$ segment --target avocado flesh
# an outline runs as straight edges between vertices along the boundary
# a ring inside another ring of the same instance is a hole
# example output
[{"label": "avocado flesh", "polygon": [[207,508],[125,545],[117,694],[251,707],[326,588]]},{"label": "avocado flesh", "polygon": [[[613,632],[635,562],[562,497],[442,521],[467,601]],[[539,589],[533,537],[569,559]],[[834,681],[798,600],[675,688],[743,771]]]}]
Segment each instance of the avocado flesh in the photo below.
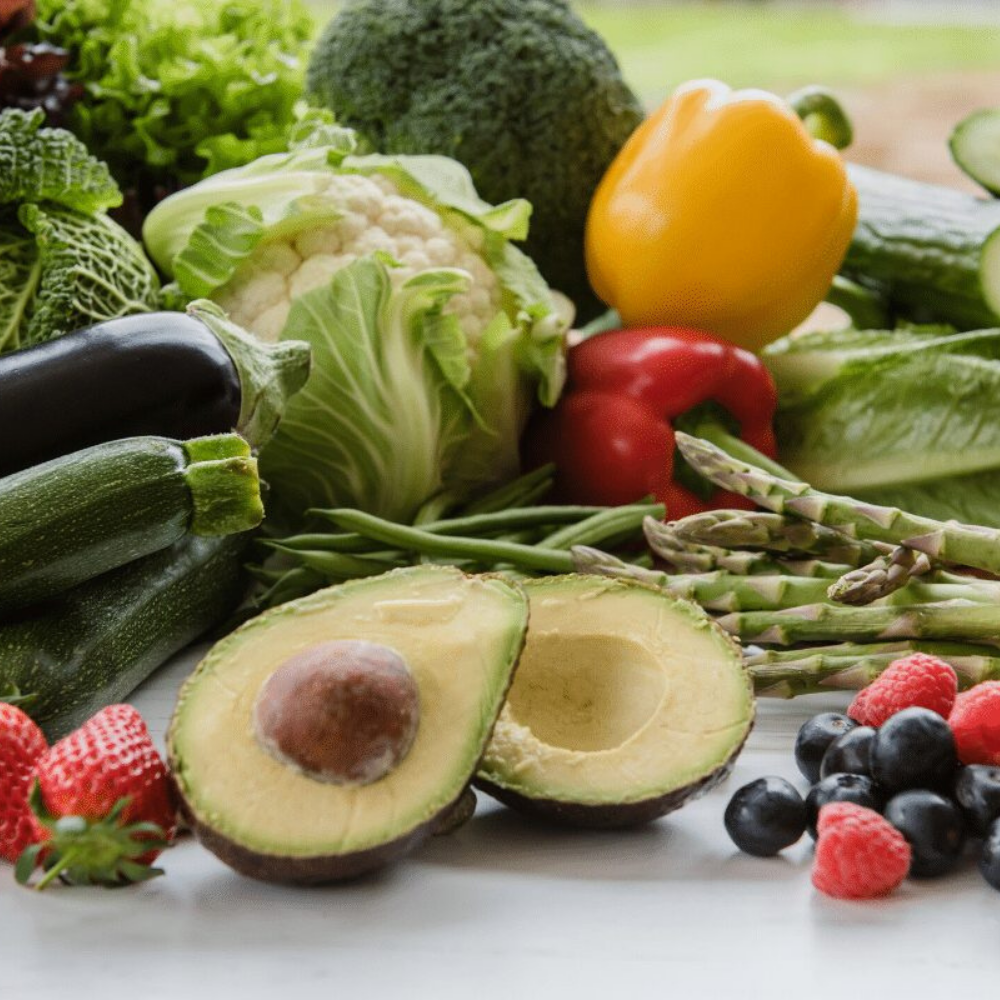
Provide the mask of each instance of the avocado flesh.
[{"label": "avocado flesh", "polygon": [[585,575],[525,581],[531,608],[531,628],[515,679],[477,775],[477,785],[506,803],[538,815],[576,825],[611,827],[647,822],[679,807],[726,777],[753,724],[754,706],[751,683],[738,647],[697,606],[640,584]]},{"label": "avocado flesh", "polygon": [[[169,756],[185,810],[200,840],[229,864],[248,875],[271,880],[318,882],[357,875],[404,853],[430,834],[435,821],[460,798],[478,763],[510,682],[527,631],[527,600],[519,586],[494,577],[469,577],[450,567],[421,566],[330,588],[264,613],[215,645],[182,689],[168,736]],[[412,747],[397,767],[382,779],[364,786],[339,786],[317,781],[278,761],[259,745],[252,732],[251,717],[256,696],[267,678],[293,654],[332,639],[360,639],[389,646],[401,654],[420,690],[420,720]]]}]

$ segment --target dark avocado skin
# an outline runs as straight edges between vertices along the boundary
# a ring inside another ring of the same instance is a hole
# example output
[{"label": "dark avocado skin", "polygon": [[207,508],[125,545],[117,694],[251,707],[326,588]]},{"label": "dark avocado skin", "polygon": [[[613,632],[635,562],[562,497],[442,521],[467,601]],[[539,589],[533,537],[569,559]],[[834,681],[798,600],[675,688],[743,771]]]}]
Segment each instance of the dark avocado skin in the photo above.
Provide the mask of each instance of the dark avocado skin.
[{"label": "dark avocado skin", "polygon": [[263,854],[240,845],[200,821],[182,797],[182,813],[198,840],[224,863],[239,873],[258,880],[288,884],[318,885],[355,879],[378,869],[410,853],[433,834],[438,823],[458,806],[464,794],[460,796],[430,819],[400,837],[367,850],[340,855],[318,855],[307,857],[295,857]]},{"label": "dark avocado skin", "polygon": [[452,806],[440,813],[434,822],[432,836],[447,836],[455,832],[471,820],[476,810],[478,802],[475,792],[469,784]]},{"label": "dark avocado skin", "polygon": [[[367,850],[340,854],[299,857],[264,854],[239,844],[202,822],[188,802],[178,776],[181,772],[171,742],[168,738],[169,767],[178,795],[182,816],[200,843],[227,865],[241,874],[262,881],[290,884],[319,885],[356,879],[391,863],[410,853],[433,835],[451,833],[472,817],[476,806],[475,794],[468,781],[456,798],[425,822],[396,838]],[[470,779],[485,753],[493,728],[509,693],[521,654],[526,643],[530,620],[530,611],[525,628],[513,657],[513,663],[491,724],[484,734],[479,755],[469,772]]]},{"label": "dark avocado skin", "polygon": [[533,798],[495,784],[478,774],[474,781],[474,785],[504,804],[534,818],[564,826],[592,829],[614,829],[638,826],[654,821],[708,792],[727,779],[746,740],[745,736],[725,762],[716,770],[698,781],[673,790],[661,796],[630,802],[598,805],[542,798]]}]

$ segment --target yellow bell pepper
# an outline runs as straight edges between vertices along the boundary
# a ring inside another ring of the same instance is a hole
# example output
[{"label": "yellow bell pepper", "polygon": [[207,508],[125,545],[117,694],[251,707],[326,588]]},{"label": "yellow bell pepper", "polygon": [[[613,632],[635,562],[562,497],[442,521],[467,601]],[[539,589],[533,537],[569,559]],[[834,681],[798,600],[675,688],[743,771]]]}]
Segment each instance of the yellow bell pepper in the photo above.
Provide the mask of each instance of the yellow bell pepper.
[{"label": "yellow bell pepper", "polygon": [[848,248],[857,217],[857,197],[836,147],[810,133],[802,117],[835,141],[832,124],[849,134],[849,124],[833,100],[812,91],[796,110],[776,96],[757,90],[733,91],[718,81],[695,81],[682,86],[634,132],[611,165],[594,195],[587,222],[586,254],[589,277],[597,294],[620,314],[626,326],[679,325],[709,331],[754,352],[795,327],[824,298]]}]

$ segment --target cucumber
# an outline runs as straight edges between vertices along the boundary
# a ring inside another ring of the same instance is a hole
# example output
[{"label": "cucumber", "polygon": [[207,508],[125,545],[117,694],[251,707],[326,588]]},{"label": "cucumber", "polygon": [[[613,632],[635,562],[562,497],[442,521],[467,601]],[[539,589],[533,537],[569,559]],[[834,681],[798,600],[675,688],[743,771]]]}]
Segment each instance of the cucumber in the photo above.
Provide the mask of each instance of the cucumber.
[{"label": "cucumber", "polygon": [[841,271],[845,276],[879,293],[899,317],[917,322],[945,322],[963,331],[1000,325],[1000,248],[996,238],[1000,228],[1000,202],[978,198],[936,185],[931,185],[852,165],[849,172],[859,194],[859,216],[856,231]]},{"label": "cucumber", "polygon": [[234,433],[179,442],[157,437],[129,438],[89,448],[0,480],[0,619],[111,570],[169,546],[187,533],[206,536],[225,535],[245,531],[259,524],[263,515],[256,464],[245,441]]},{"label": "cucumber", "polygon": [[21,706],[41,725],[50,740],[59,739],[103,707],[122,700],[166,660],[225,618],[238,602],[245,589],[241,566],[247,539],[243,534],[220,538],[187,536],[170,547],[90,581],[22,615],[19,621],[0,625],[0,690],[18,691]]},{"label": "cucumber", "polygon": [[973,180],[995,196],[1000,196],[1000,108],[978,110],[957,125],[950,138],[949,145],[952,156],[958,166]]}]

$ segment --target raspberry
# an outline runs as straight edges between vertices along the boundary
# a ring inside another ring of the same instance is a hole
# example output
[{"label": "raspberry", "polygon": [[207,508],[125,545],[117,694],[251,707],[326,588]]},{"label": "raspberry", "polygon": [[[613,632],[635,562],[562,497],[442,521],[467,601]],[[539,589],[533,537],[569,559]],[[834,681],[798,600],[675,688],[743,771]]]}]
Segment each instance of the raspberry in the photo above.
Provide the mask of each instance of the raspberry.
[{"label": "raspberry", "polygon": [[1000,681],[990,681],[982,683],[958,696],[948,721],[954,735],[958,757],[963,764],[981,764],[1000,765]]},{"label": "raspberry", "polygon": [[915,653],[895,661],[872,683],[857,694],[846,713],[861,724],[877,728],[899,711],[912,707],[922,707],[948,718],[957,695],[957,676],[951,665],[936,657],[921,653]]},{"label": "raspberry", "polygon": [[911,848],[903,835],[875,811],[847,802],[836,802],[823,807],[819,814],[818,833],[812,877],[814,886],[831,897],[845,899],[866,899],[888,894],[905,879],[911,864]]}]

